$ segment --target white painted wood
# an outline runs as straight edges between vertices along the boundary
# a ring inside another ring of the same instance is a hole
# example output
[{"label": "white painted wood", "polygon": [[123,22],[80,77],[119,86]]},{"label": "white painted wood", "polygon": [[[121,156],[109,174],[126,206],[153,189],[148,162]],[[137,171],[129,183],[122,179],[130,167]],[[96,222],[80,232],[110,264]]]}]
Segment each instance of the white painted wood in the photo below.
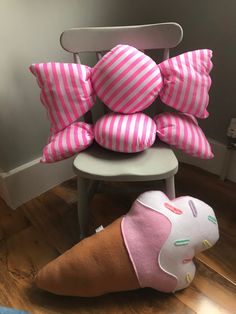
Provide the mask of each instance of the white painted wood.
[{"label": "white painted wood", "polygon": [[77,177],[78,195],[78,199],[77,206],[79,223],[80,231],[80,240],[81,240],[87,236],[88,230],[89,209],[89,180],[84,178],[80,176]]},{"label": "white painted wood", "polygon": [[[186,154],[180,150],[174,150],[177,157],[179,161],[196,166],[209,172],[220,176],[222,172],[225,168],[224,161],[225,163],[225,157],[227,153],[227,150],[226,145],[223,144],[210,138],[208,138],[208,140],[212,148],[212,150],[214,154],[214,158],[209,160],[200,159]],[[228,179],[234,182],[236,182],[236,151],[232,151],[232,156],[231,154],[230,162],[228,166],[228,170],[226,174],[225,179]]]},{"label": "white painted wood", "polygon": [[235,182],[236,182],[236,151],[234,151],[236,150],[232,151],[231,161],[229,167],[228,173],[227,174],[227,178],[232,181]]},{"label": "white painted wood", "polygon": [[229,167],[231,163],[232,154],[232,150],[228,149],[226,149],[224,156],[224,158],[221,171],[220,176],[221,180],[225,180],[229,171]]},{"label": "white painted wood", "polygon": [[178,45],[183,36],[183,31],[180,25],[176,23],[157,23],[159,24],[154,24],[130,26],[108,27],[75,28],[64,31],[61,35],[60,41],[63,48],[71,53],[81,52],[107,51],[119,44],[128,44],[141,50],[148,49],[157,49],[172,48]]},{"label": "white painted wood", "polygon": [[[78,212],[80,224],[81,236],[83,238],[88,229],[88,220],[86,207],[88,212],[88,194],[85,179],[113,181],[133,181],[166,180],[166,192],[172,199],[175,195],[174,184],[174,176],[178,169],[178,162],[172,150],[166,146],[161,146],[158,144],[142,152],[134,154],[122,154],[104,149],[95,144],[79,154],[74,161],[74,169],[78,176],[78,187],[79,191]],[[80,52],[92,52],[96,53],[98,59],[101,58],[101,52],[107,51],[119,44],[127,44],[135,47],[143,51],[149,49],[163,49],[163,59],[169,58],[169,48],[175,47],[182,40],[183,32],[181,26],[175,23],[160,23],[162,24],[142,25],[134,26],[112,27],[81,28],[68,30],[62,33],[60,40],[63,48],[72,53],[76,62],[80,63],[80,59],[76,56]]]},{"label": "white painted wood", "polygon": [[172,177],[168,177],[165,181],[166,187],[166,195],[168,196],[170,200],[175,198],[175,185],[174,176],[170,176]]},{"label": "white painted wood", "polygon": [[2,171],[0,174],[0,196],[12,209],[11,202],[12,204],[11,200],[7,186],[4,174]]},{"label": "white painted wood", "polygon": [[150,148],[142,152],[131,154],[127,154],[114,152],[104,149],[95,143],[90,147],[77,155],[74,161],[75,172],[80,176],[91,179],[111,181],[144,181],[165,179],[172,176],[177,172],[178,166],[178,162],[172,150],[166,145],[160,144],[158,142]]},{"label": "white painted wood", "polygon": [[209,160],[208,160],[197,158],[187,154],[180,150],[174,150],[177,157],[179,161],[196,166],[200,168],[215,174],[220,175],[220,174],[222,170],[224,160],[226,151],[226,146],[223,144],[216,141],[212,139],[208,139],[209,142],[212,148],[212,150],[214,154],[214,158]]},{"label": "white painted wood", "polygon": [[72,164],[73,160],[71,158],[63,161],[52,164],[42,164],[39,159],[30,162],[20,166],[7,172],[0,173],[0,196],[3,198],[10,208],[14,209],[35,197],[39,196],[39,195],[57,185],[75,176],[73,170]]}]

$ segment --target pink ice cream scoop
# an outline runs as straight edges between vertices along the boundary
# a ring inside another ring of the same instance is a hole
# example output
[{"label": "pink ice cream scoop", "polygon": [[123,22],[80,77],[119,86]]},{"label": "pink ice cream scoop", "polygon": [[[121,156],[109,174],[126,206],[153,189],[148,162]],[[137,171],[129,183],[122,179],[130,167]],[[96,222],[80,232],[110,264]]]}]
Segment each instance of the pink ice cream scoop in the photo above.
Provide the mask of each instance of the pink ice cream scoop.
[{"label": "pink ice cream scoop", "polygon": [[170,201],[166,195],[159,191],[149,191],[139,196],[128,213],[122,220],[122,232],[127,250],[138,280],[141,287],[151,287],[160,291],[169,292],[179,290],[188,286],[194,278],[195,272],[195,266],[192,259],[196,254],[213,246],[219,237],[218,224],[213,209],[205,203],[195,198],[188,196],[180,197]]},{"label": "pink ice cream scoop", "polygon": [[101,231],[90,237],[85,239],[40,270],[36,278],[36,283],[38,287],[57,294],[89,297],[96,296],[112,292],[137,289],[141,287],[151,287],[162,292],[171,292],[185,288],[191,283],[195,274],[195,266],[192,260],[195,254],[211,247],[219,238],[218,224],[212,208],[200,200],[187,196],[181,197],[170,201],[164,193],[157,191],[151,191],[143,194],[134,202],[131,209],[124,217],[120,217]]}]

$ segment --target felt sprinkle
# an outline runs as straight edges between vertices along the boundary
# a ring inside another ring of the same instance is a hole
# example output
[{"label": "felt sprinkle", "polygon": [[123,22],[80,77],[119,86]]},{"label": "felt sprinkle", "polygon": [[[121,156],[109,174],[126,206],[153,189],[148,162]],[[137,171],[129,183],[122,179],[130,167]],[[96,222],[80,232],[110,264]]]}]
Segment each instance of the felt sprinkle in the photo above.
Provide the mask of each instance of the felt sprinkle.
[{"label": "felt sprinkle", "polygon": [[186,276],[186,280],[188,284],[190,284],[192,280],[192,277],[190,273],[187,273]]},{"label": "felt sprinkle", "polygon": [[192,258],[184,258],[182,262],[185,264],[191,262],[192,262]]},{"label": "felt sprinkle", "polygon": [[192,211],[194,217],[197,217],[197,213],[198,215],[197,210],[193,201],[191,200],[189,200],[188,203],[190,207],[190,208]]},{"label": "felt sprinkle", "polygon": [[209,248],[213,245],[207,240],[203,240],[202,244],[203,242],[203,245],[207,248]]},{"label": "felt sprinkle", "polygon": [[180,215],[183,213],[182,210],[179,209],[168,203],[164,203],[164,206],[168,209],[172,211],[174,213]]},{"label": "felt sprinkle", "polygon": [[179,239],[181,240],[177,240],[174,242],[176,246],[181,246],[186,245],[191,241],[188,239]]},{"label": "felt sprinkle", "polygon": [[212,216],[210,214],[208,217],[208,220],[215,224],[217,223],[216,219]]}]

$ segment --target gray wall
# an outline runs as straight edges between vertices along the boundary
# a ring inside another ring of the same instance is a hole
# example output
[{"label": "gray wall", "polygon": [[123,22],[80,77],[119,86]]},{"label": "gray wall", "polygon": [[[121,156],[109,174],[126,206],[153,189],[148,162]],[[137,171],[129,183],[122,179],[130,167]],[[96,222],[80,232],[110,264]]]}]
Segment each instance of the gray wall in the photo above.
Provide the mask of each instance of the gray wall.
[{"label": "gray wall", "polygon": [[211,48],[214,52],[214,69],[212,73],[213,82],[209,107],[210,116],[207,120],[201,121],[201,125],[207,135],[221,142],[226,142],[226,130],[231,116],[236,117],[235,86],[235,68],[236,42],[235,38],[236,22],[235,16],[236,0],[178,0],[166,1],[150,0],[50,0],[0,0],[1,53],[0,64],[1,73],[0,96],[0,167],[6,171],[39,157],[49,133],[49,124],[44,110],[39,100],[39,91],[34,79],[27,69],[32,62],[57,61],[71,61],[70,56],[61,50],[59,43],[59,36],[63,30],[72,27],[89,26],[125,25],[173,21],[180,23],[184,30],[184,39],[182,45],[173,54],[200,48]]}]

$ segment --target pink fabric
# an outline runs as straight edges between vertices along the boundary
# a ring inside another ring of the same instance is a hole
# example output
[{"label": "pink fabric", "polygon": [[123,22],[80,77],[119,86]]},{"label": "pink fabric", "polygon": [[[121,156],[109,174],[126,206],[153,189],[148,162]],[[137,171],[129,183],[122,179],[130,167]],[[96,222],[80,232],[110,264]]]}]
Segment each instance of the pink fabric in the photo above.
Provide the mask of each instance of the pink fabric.
[{"label": "pink fabric", "polygon": [[182,112],[189,113],[200,118],[207,118],[209,114],[206,109],[208,105],[209,99],[208,91],[209,91],[211,84],[211,80],[209,74],[212,68],[212,64],[211,59],[212,55],[212,51],[207,49],[203,49],[185,53],[173,58],[167,60],[158,65],[164,80],[164,87],[160,92],[160,98],[165,104]]},{"label": "pink fabric", "polygon": [[[51,135],[58,135],[61,156],[66,156],[71,152],[79,149],[78,145],[71,148],[69,141],[66,150],[61,135],[56,134],[76,121],[92,108],[96,99],[95,92],[104,103],[113,111],[125,114],[132,114],[144,110],[160,95],[162,102],[180,111],[194,115],[200,118],[208,117],[207,107],[209,99],[208,92],[211,84],[210,73],[212,66],[211,60],[212,52],[207,49],[192,51],[167,60],[158,65],[149,57],[135,48],[127,45],[118,45],[103,56],[93,69],[80,64],[51,62],[47,63],[39,63],[31,65],[30,69],[37,79],[38,84],[41,89],[40,99],[46,108],[50,122]],[[121,115],[110,115],[100,119],[96,125],[96,140],[102,146],[115,151],[126,152],[136,152],[141,151],[151,146],[155,139],[154,131],[155,127],[151,119],[144,115],[129,116]],[[212,158],[213,156],[204,135],[199,127],[193,123],[183,123],[184,132],[182,140],[180,132],[176,135],[177,145],[189,153],[202,158]],[[163,140],[169,142],[173,140],[173,134],[168,131],[167,138],[159,133]],[[181,120],[176,120],[177,130]],[[192,137],[193,145],[188,141]],[[53,156],[44,160],[53,160]]]},{"label": "pink fabric", "polygon": [[92,72],[92,81],[95,91],[100,99],[114,112],[127,113],[132,113],[144,110],[160,95],[161,99],[165,104],[174,108],[182,112],[189,113],[200,118],[205,118],[209,115],[206,110],[209,100],[208,92],[211,84],[211,80],[209,74],[212,68],[211,58],[213,54],[211,50],[205,49],[188,52],[167,60],[158,65],[149,57],[135,48],[127,45],[118,45],[106,54],[95,66]]},{"label": "pink fabric", "polygon": [[58,161],[64,159],[68,158],[81,151],[85,149],[92,144],[94,138],[93,131],[93,127],[87,123],[81,122],[75,122],[61,131],[54,135],[49,138],[48,143],[45,147],[43,151],[43,155],[41,161],[41,162],[46,163],[50,163]]},{"label": "pink fabric", "polygon": [[108,149],[115,151],[128,153],[132,153],[142,151],[149,147],[154,143],[156,136],[156,127],[155,123],[151,118],[146,115],[142,113],[129,114],[129,115],[109,113],[98,120],[95,125],[94,132],[95,136],[95,140],[102,146]]},{"label": "pink fabric", "polygon": [[175,288],[177,284],[177,279],[161,269],[158,262],[158,258],[161,249],[168,237],[171,231],[171,222],[163,215],[143,205],[136,201],[127,215],[122,219],[122,232],[127,249],[141,287],[151,287],[160,291],[168,292],[172,292]]},{"label": "pink fabric", "polygon": [[162,100],[165,104],[182,112],[189,113],[200,118],[205,118],[209,115],[206,109],[208,104],[209,98],[208,92],[211,84],[211,80],[209,74],[212,68],[211,58],[213,54],[211,50],[205,49],[188,52],[167,60],[158,65],[149,57],[135,48],[127,45],[118,45],[102,57],[93,69],[83,65],[51,62],[35,64],[31,65],[30,70],[36,77],[41,90],[41,100],[47,109],[49,118],[51,122],[51,132],[56,133],[75,121],[86,113],[93,105],[95,101],[95,92],[104,103],[114,112],[127,113],[133,113],[141,111],[148,107],[157,97],[159,93]]},{"label": "pink fabric", "polygon": [[96,97],[93,90],[90,79],[91,71],[89,67],[83,65],[67,63],[48,62],[50,63],[38,63],[30,65],[30,69],[37,79],[38,84],[41,89],[40,99],[46,108],[51,126],[51,134],[54,134],[62,130],[82,116],[94,105]]},{"label": "pink fabric", "polygon": [[177,148],[182,149],[186,153],[199,158],[206,159],[210,159],[214,157],[214,156],[211,150],[211,147],[204,134],[200,127],[198,125],[197,120],[193,116],[185,114],[165,112],[158,115],[154,117],[157,127],[157,135],[160,140]]},{"label": "pink fabric", "polygon": [[188,154],[199,158],[206,159],[210,159],[214,157],[214,156],[211,150],[211,147],[204,134],[200,127],[198,125],[197,120],[193,116],[185,114],[171,113],[166,112],[158,115],[154,117],[157,127],[157,134],[160,140],[182,150]]},{"label": "pink fabric", "polygon": [[105,55],[94,67],[92,75],[92,81],[95,91],[100,99],[113,111],[124,113],[132,113],[144,110],[146,108],[155,100],[162,85],[162,79],[159,68],[153,60],[149,57],[135,48],[127,45],[118,45]]},{"label": "pink fabric", "polygon": [[140,195],[133,204],[130,211],[123,217],[121,225],[122,233],[127,250],[141,287],[151,287],[158,290],[166,292],[174,292],[186,288],[192,281],[195,275],[196,269],[193,259],[196,254],[207,249],[215,244],[219,238],[219,231],[216,217],[212,208],[202,201],[190,196],[184,196],[170,200],[162,191],[149,191]]}]

